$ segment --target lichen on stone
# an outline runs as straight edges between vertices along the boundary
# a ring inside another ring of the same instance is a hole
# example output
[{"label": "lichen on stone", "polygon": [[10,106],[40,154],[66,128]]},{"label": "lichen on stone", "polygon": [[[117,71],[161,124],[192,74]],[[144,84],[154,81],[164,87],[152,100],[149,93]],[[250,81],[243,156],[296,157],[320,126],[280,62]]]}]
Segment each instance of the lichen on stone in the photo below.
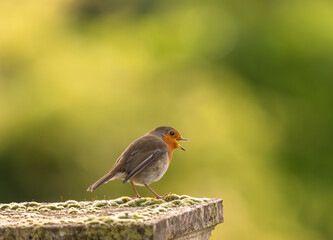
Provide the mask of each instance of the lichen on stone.
[{"label": "lichen on stone", "polygon": [[185,208],[194,205],[203,203],[210,200],[203,198],[195,198],[184,195],[169,194],[162,199],[148,198],[138,198],[122,197],[115,199],[107,200],[81,201],[69,200],[65,202],[45,203],[32,202],[20,203],[0,204],[0,227],[8,227],[12,226],[19,227],[51,225],[53,226],[61,224],[63,225],[74,224],[82,225],[86,224],[93,225],[99,225],[103,226],[109,224],[143,223],[156,218],[161,215],[176,213],[181,208]]}]

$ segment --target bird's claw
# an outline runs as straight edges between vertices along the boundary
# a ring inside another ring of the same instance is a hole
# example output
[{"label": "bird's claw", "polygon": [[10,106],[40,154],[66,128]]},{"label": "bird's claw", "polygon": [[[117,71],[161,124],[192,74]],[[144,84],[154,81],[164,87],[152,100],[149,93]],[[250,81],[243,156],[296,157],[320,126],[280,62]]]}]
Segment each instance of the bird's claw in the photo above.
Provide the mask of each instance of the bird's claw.
[{"label": "bird's claw", "polygon": [[156,199],[162,199],[169,195],[169,193],[167,193],[162,196],[156,195]]}]

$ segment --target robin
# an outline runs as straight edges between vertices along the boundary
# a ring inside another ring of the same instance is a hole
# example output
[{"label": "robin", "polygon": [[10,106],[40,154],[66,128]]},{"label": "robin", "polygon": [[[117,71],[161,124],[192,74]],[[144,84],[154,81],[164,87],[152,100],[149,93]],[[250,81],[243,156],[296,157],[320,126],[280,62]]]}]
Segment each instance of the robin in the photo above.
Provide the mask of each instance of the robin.
[{"label": "robin", "polygon": [[167,195],[160,196],[148,186],[150,183],[160,180],[167,170],[172,158],[172,156],[174,149],[179,148],[185,151],[185,150],[177,141],[189,141],[180,135],[178,131],[171,127],[166,126],[157,127],[157,128],[132,142],[119,157],[109,172],[89,187],[87,190],[91,192],[101,185],[115,179],[122,179],[123,183],[130,182],[136,194],[136,198],[141,198],[134,185],[145,186],[159,199]]}]

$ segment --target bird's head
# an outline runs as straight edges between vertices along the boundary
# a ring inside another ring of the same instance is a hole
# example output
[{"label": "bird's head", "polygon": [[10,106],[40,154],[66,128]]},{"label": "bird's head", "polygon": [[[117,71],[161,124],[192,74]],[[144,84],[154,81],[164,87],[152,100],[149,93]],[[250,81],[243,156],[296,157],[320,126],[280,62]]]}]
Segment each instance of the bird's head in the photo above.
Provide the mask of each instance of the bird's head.
[{"label": "bird's head", "polygon": [[154,129],[151,133],[156,135],[160,137],[165,141],[167,145],[173,148],[180,148],[185,151],[185,149],[177,142],[180,141],[188,141],[187,139],[182,137],[178,131],[171,127],[166,126],[162,126]]}]

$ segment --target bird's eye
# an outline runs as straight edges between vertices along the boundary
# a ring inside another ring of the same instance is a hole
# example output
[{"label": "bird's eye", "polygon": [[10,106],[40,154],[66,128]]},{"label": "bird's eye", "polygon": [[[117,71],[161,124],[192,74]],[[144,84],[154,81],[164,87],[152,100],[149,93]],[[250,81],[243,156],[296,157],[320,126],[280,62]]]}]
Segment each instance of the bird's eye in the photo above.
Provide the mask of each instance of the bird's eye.
[{"label": "bird's eye", "polygon": [[175,134],[174,131],[170,131],[169,134],[172,136]]}]

